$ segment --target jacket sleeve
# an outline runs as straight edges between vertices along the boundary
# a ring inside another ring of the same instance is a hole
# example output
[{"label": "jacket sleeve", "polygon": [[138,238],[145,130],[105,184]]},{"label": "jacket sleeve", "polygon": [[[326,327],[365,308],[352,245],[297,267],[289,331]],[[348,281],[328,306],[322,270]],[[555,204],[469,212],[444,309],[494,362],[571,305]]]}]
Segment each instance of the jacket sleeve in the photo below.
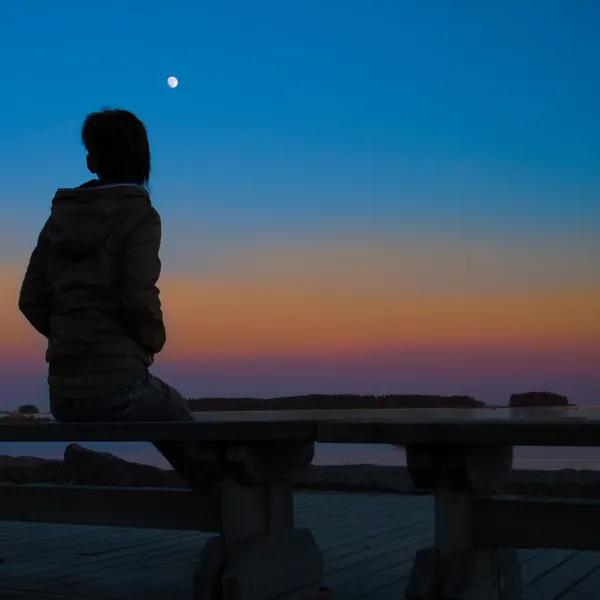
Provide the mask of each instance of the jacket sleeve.
[{"label": "jacket sleeve", "polygon": [[48,235],[49,219],[40,233],[36,246],[31,255],[21,287],[18,304],[21,312],[33,327],[42,335],[48,338],[50,334],[50,320],[52,304],[52,300],[47,283],[47,267]]},{"label": "jacket sleeve", "polygon": [[160,352],[166,342],[166,335],[157,284],[161,269],[159,254],[161,239],[161,222],[159,214],[152,208],[145,217],[130,234],[124,244],[120,296],[120,305],[122,317],[130,334],[136,342],[152,355]]}]

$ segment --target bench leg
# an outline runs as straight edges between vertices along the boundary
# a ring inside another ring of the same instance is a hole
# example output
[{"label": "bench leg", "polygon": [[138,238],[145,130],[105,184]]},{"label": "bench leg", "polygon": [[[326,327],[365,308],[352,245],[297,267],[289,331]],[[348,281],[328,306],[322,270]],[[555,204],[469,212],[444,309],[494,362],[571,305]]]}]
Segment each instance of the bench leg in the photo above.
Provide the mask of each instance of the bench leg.
[{"label": "bench leg", "polygon": [[435,504],[435,546],[417,553],[410,576],[406,594],[406,600],[519,600],[521,596],[521,582],[520,567],[515,549],[479,548],[474,544],[473,501],[477,494],[489,494],[512,467],[512,448],[498,447],[450,447],[446,448],[418,446],[407,448],[407,463],[416,486],[434,490]]},{"label": "bench leg", "polygon": [[[236,476],[221,483],[222,528],[221,535],[210,540],[203,550],[195,575],[195,600],[270,600],[319,583],[323,576],[323,558],[311,532],[307,529],[295,529],[294,524],[293,493],[291,481],[282,480],[282,473],[272,472],[273,478],[266,477],[265,468],[256,469],[255,458],[260,457],[264,467],[265,456],[251,450],[230,457],[236,464]],[[265,479],[277,479],[280,481],[265,481]],[[240,464],[249,467],[240,469]]]}]

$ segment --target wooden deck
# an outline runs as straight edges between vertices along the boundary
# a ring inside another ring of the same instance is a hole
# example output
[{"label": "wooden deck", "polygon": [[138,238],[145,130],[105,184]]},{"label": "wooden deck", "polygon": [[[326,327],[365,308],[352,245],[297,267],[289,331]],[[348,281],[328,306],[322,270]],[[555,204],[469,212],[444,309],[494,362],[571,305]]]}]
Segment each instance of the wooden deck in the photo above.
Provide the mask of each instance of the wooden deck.
[{"label": "wooden deck", "polygon": [[[0,567],[0,600],[44,599],[49,600],[99,599],[122,600],[154,600],[191,598],[191,583],[195,560],[207,535],[187,532],[82,526],[48,525],[29,523],[0,522],[0,556],[5,558]],[[325,582],[333,591],[333,600],[402,600],[415,551],[432,543],[432,499],[428,496],[331,493],[298,493],[296,497],[297,523],[312,529],[324,555],[326,568]],[[593,600],[598,597],[600,586],[600,553],[556,550],[521,551],[525,597],[537,600]],[[296,596],[294,600],[305,597],[304,593]]]}]

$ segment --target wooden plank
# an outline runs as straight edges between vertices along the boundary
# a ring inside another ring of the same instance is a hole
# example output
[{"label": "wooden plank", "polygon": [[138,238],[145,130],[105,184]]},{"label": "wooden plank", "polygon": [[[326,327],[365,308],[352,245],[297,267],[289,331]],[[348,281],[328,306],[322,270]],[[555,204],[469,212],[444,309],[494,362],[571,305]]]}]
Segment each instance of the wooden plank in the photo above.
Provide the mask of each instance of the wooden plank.
[{"label": "wooden plank", "polygon": [[[398,564],[394,564],[389,568],[379,572],[369,571],[359,582],[353,581],[346,585],[333,585],[333,598],[337,600],[357,600],[361,599],[386,600],[402,600],[405,593],[412,560]],[[313,588],[302,590],[291,596],[276,600],[314,600],[316,590]],[[519,551],[522,564],[544,551],[539,549]],[[551,600],[545,598],[536,600]],[[591,596],[584,599],[590,600]],[[331,583],[327,579],[325,583]],[[575,600],[585,600],[578,598]]]},{"label": "wooden plank", "polygon": [[597,598],[600,587],[600,564],[593,569],[560,597],[560,600],[589,600]]},{"label": "wooden plank", "polygon": [[[3,553],[15,551],[22,547],[31,549],[33,547],[60,545],[64,539],[66,541],[73,536],[76,540],[82,533],[72,527],[65,531],[65,525],[57,526],[51,529],[42,528],[36,523],[37,529],[25,528],[23,532],[14,532],[9,535],[4,535],[0,540],[0,547]],[[100,532],[104,531],[103,526],[96,529]]]},{"label": "wooden plank", "polygon": [[189,595],[184,597],[192,597],[194,571],[197,561],[197,556],[195,561],[176,560],[146,568],[119,572],[114,570],[108,572],[101,578],[94,577],[93,581],[86,581],[83,585],[70,588],[75,591],[79,590],[96,593],[104,597],[117,596],[121,598],[130,598],[137,599],[141,597],[145,599],[149,597],[166,598],[182,598],[181,592],[187,590]]},{"label": "wooden plank", "polygon": [[358,530],[352,538],[342,540],[333,536],[331,540],[324,539],[323,543],[320,543],[321,537],[318,531],[315,536],[326,561],[326,569],[335,565],[335,560],[339,558],[345,559],[356,554],[360,554],[373,548],[380,544],[399,539],[409,538],[412,536],[422,536],[426,539],[432,539],[432,528],[431,520],[424,522],[408,523],[403,525],[387,527],[372,532],[367,535],[362,535]]},{"label": "wooden plank", "polygon": [[392,578],[391,582],[384,578],[384,587],[378,588],[375,591],[376,595],[374,595],[370,592],[366,594],[355,596],[355,600],[359,598],[376,598],[376,600],[402,600],[405,594],[408,581],[408,577],[403,577],[399,579]]},{"label": "wooden plank", "polygon": [[523,586],[525,587],[540,579],[565,562],[575,555],[576,551],[570,550],[550,549],[546,549],[538,555],[522,565],[522,578]]},{"label": "wooden plank", "polygon": [[521,565],[523,565],[537,556],[544,552],[547,549],[518,549],[517,552],[518,559]]},{"label": "wooden plank", "polygon": [[[116,562],[111,565],[115,568],[78,570],[76,565],[68,566],[67,563],[56,569],[55,578],[41,581],[24,576],[18,580],[4,583],[0,577],[0,588],[4,586],[24,591],[52,593],[68,593],[76,596],[85,595],[103,597],[114,595],[107,590],[108,586],[113,584],[121,576],[134,576],[138,588],[146,578],[151,582],[155,569],[167,565],[177,565],[182,553],[172,550],[173,561],[169,562],[156,558],[153,565],[140,567],[134,563],[127,564],[127,571]],[[117,596],[121,595],[118,585],[114,590]]]},{"label": "wooden plank", "polygon": [[347,543],[356,541],[358,539],[363,540],[366,544],[370,544],[370,539],[384,532],[393,531],[399,532],[409,528],[416,527],[422,529],[429,526],[431,522],[431,514],[424,512],[408,512],[406,514],[391,512],[365,518],[365,512],[361,515],[353,515],[350,520],[333,520],[331,527],[320,526],[310,526],[318,541],[322,551],[326,553],[331,549],[345,547]]},{"label": "wooden plank", "polygon": [[433,420],[417,422],[408,419],[403,422],[379,422],[375,421],[353,422],[319,422],[316,441],[324,443],[353,443],[390,444],[470,445],[484,446],[493,445],[536,446],[600,446],[600,421],[560,422],[493,420],[458,421]]},{"label": "wooden plank", "polygon": [[549,499],[514,499],[507,497],[500,498],[483,498],[475,501],[473,514],[475,542],[479,547],[551,548],[600,551],[600,502],[591,500]]},{"label": "wooden plank", "polygon": [[380,543],[362,551],[328,561],[325,566],[326,577],[325,578],[326,584],[332,587],[336,587],[353,582],[373,573],[396,565],[407,564],[410,569],[416,550],[431,544],[433,539],[431,530],[407,535],[400,539],[396,538]]},{"label": "wooden plank", "polygon": [[192,556],[197,556],[203,545],[192,547],[181,544],[173,544],[166,553],[160,546],[152,550],[145,551],[139,555],[119,556],[112,555],[102,560],[95,560],[89,564],[82,564],[78,567],[64,570],[51,579],[47,578],[36,582],[36,588],[46,592],[67,591],[77,594],[96,593],[103,595],[107,582],[118,589],[123,585],[123,580],[129,579],[133,570],[137,572],[136,580],[138,586],[144,580],[142,575],[147,574],[150,580],[154,580],[154,574],[157,569],[173,567],[183,563],[187,572],[193,572],[193,565],[183,559]]},{"label": "wooden plank", "polygon": [[144,579],[144,574],[135,578],[131,577],[118,583],[116,587],[102,592],[104,596],[117,595],[124,600],[138,600],[142,598],[146,600],[187,599],[193,598],[193,582],[194,564],[180,563],[182,564],[173,564],[157,567],[152,569],[151,577]]},{"label": "wooden plank", "polygon": [[27,532],[28,528],[33,531],[38,525],[34,523],[27,523],[8,521],[4,521],[0,520],[0,541],[5,537],[10,537],[14,535],[17,531],[22,534]]},{"label": "wooden plank", "polygon": [[[405,592],[412,565],[412,560],[397,564],[392,564],[390,567],[383,570],[371,571],[368,577],[365,577],[358,581],[350,582],[336,589],[336,593],[346,600],[358,600],[364,598],[380,598],[383,589],[393,586],[402,590],[403,595]],[[399,595],[395,600],[402,600],[403,596]]]},{"label": "wooden plank", "polygon": [[[90,531],[84,532],[70,532],[71,527],[64,526],[63,533],[52,537],[39,539],[31,538],[23,539],[19,538],[13,539],[11,543],[1,545],[2,551],[6,558],[12,562],[22,556],[30,557],[39,556],[44,556],[55,551],[63,552],[79,552],[79,549],[101,549],[111,545],[117,546],[122,536],[114,532],[114,529],[106,528],[94,528]],[[149,537],[148,530],[139,530],[141,539]],[[43,537],[43,530],[39,534]]]},{"label": "wooden plank", "polygon": [[416,551],[429,545],[429,540],[422,540],[421,542],[400,550],[396,550],[394,545],[390,546],[391,551],[384,552],[378,557],[359,564],[350,569],[345,569],[325,578],[326,584],[335,588],[337,597],[351,600],[362,597],[377,597],[377,590],[392,583],[408,579]]},{"label": "wooden plank", "polygon": [[427,519],[429,522],[431,518],[429,511],[423,510],[419,512],[415,511],[408,511],[404,514],[396,514],[394,511],[390,512],[380,512],[373,510],[368,512],[353,513],[349,515],[339,516],[334,516],[326,521],[321,521],[310,524],[310,528],[321,537],[326,537],[330,532],[335,534],[335,539],[340,540],[346,537],[355,537],[357,528],[358,528],[367,535],[381,526],[388,527],[397,527],[420,520]]},{"label": "wooden plank", "polygon": [[50,555],[41,559],[37,556],[18,561],[14,564],[7,562],[3,567],[0,583],[15,582],[25,579],[28,583],[41,582],[58,578],[83,569],[86,572],[101,568],[104,563],[116,560],[129,565],[138,561],[143,561],[146,556],[167,555],[169,552],[183,550],[192,554],[197,547],[198,553],[207,539],[203,536],[184,532],[173,533],[162,538],[142,539],[137,544],[131,545],[125,543],[126,536],[137,533],[121,530],[124,541],[124,548],[101,556],[80,556],[73,552],[54,552]]},{"label": "wooden plank", "polygon": [[[22,541],[17,537],[10,543],[2,546],[7,562],[11,563],[26,560],[43,559],[56,553],[70,553],[77,554],[79,549],[101,548],[111,543],[115,545],[119,543],[119,535],[115,530],[106,532],[99,527],[98,531],[81,532],[72,534],[67,531],[62,537],[54,538],[40,542],[34,540]],[[147,530],[132,530],[133,537],[128,534],[127,539],[136,539],[140,540],[152,539]],[[153,539],[159,539],[156,535]],[[120,529],[121,535],[124,530]]]},{"label": "wooden plank", "polygon": [[414,553],[421,547],[417,546],[398,554],[398,562],[395,561],[392,554],[386,554],[363,565],[359,565],[353,569],[348,570],[325,577],[324,584],[335,591],[335,597],[350,600],[363,597],[374,598],[379,598],[378,593],[381,588],[396,582],[403,582],[405,587],[409,576]]},{"label": "wooden plank", "polygon": [[22,485],[0,484],[0,520],[33,521],[39,523],[101,525],[144,528],[158,528],[218,532],[221,524],[219,489],[206,492],[161,488],[136,488],[92,486],[46,485]]},{"label": "wooden plank", "polygon": [[[583,580],[600,566],[600,553],[596,552],[583,552],[575,553],[568,558],[542,577],[526,586],[525,592],[528,597],[537,598],[562,598],[563,594],[576,587],[579,582]],[[591,600],[599,594],[588,597]]]},{"label": "wooden plank", "polygon": [[161,422],[64,424],[53,422],[34,422],[26,424],[12,424],[4,423],[0,425],[0,442],[33,442],[56,441],[60,442],[143,441],[193,441],[205,443],[218,442],[229,442],[233,443],[278,441],[287,442],[294,440],[312,441],[316,439],[317,431],[315,422],[287,419],[282,415],[279,421],[258,421],[251,419],[235,419],[230,422],[207,418],[197,422]]},{"label": "wooden plank", "polygon": [[444,409],[421,410],[417,409],[281,411],[245,411],[211,412],[198,415],[196,422],[104,423],[63,424],[43,422],[20,424],[5,423],[0,426],[0,441],[110,441],[185,440],[208,443],[219,441],[233,443],[302,440],[328,442],[419,444],[521,445],[588,446],[600,446],[600,411],[560,409],[553,411],[487,409],[481,408],[468,410]]}]

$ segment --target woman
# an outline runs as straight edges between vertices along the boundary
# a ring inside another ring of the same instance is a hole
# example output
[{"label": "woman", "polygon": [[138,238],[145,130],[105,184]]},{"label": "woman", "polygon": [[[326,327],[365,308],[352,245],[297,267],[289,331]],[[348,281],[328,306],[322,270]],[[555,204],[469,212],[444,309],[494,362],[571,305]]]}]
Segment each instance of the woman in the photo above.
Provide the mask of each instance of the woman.
[{"label": "woman", "polygon": [[[20,293],[19,308],[34,328],[49,340],[45,359],[49,364],[48,380],[51,412],[59,422],[120,421],[193,421],[193,416],[186,402],[177,391],[149,373],[154,356],[163,348],[166,338],[157,283],[160,273],[161,219],[151,203],[147,187],[151,163],[146,127],[134,114],[123,110],[103,110],[89,115],[83,124],[82,140],[87,152],[87,167],[97,178],[75,188],[57,190],[53,200],[50,217],[41,232],[30,259]],[[195,455],[196,445],[182,442],[155,442],[154,444],[176,470],[195,487],[203,484],[200,462]]]}]

